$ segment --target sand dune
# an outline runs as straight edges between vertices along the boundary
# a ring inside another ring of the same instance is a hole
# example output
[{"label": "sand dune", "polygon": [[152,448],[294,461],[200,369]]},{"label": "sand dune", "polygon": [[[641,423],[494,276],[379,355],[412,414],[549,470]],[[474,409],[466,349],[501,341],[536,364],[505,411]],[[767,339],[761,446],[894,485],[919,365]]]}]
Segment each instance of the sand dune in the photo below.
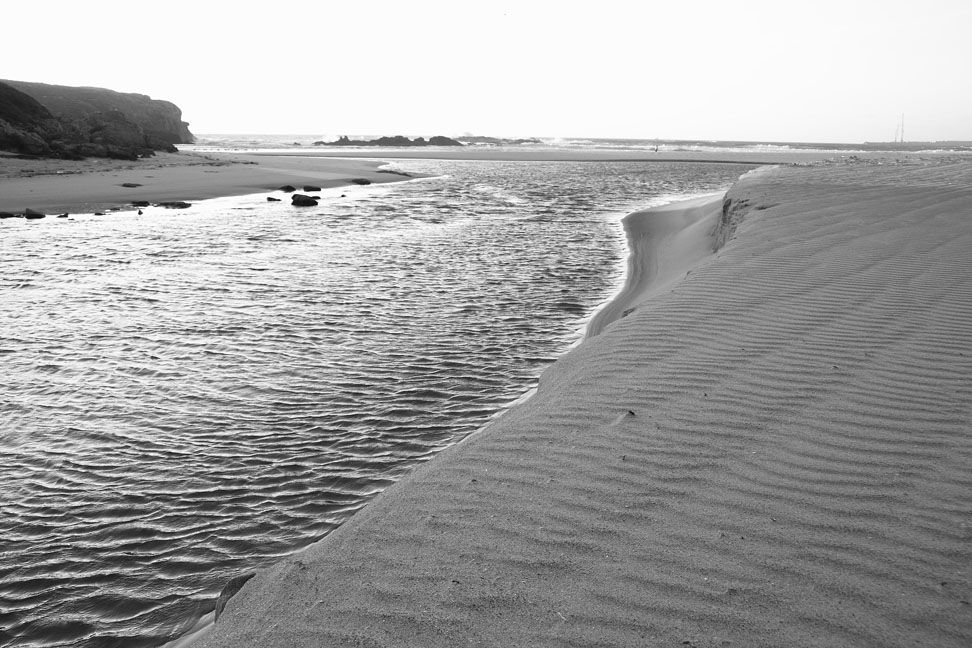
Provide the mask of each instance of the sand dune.
[{"label": "sand dune", "polygon": [[968,646],[972,642],[970,504],[972,476],[972,164],[786,167],[744,179],[727,195],[735,234],[720,251],[663,291],[631,292],[620,306],[630,312],[569,353],[544,374],[537,396],[408,476],[323,541],[249,581],[199,646]]},{"label": "sand dune", "polygon": [[594,337],[610,323],[624,316],[631,305],[641,302],[679,280],[702,260],[714,253],[724,197],[720,194],[675,203],[628,215],[623,221],[628,240],[629,256],[625,285],[620,293],[591,319],[586,332],[586,337]]}]

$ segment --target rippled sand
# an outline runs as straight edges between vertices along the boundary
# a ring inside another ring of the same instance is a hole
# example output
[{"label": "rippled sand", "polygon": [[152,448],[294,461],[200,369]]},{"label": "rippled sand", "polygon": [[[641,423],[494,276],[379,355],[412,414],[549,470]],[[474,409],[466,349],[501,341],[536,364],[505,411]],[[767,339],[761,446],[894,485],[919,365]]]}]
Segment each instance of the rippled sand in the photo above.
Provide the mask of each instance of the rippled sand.
[{"label": "rippled sand", "polygon": [[538,374],[579,337],[584,318],[617,287],[624,246],[619,220],[627,211],[675,193],[723,190],[749,166],[414,161],[406,168],[434,179],[323,191],[320,207],[303,209],[265,201],[265,194],[211,201],[176,212],[162,209],[62,219],[0,221],[5,270],[0,275],[0,360],[3,370],[0,439],[0,623],[0,645],[100,647],[122,636],[126,645],[156,645],[212,611],[221,588],[234,576],[271,563],[327,534],[413,466],[472,431],[536,383]]},{"label": "rippled sand", "polygon": [[321,542],[257,576],[228,604],[227,613],[198,647],[251,646],[968,646],[972,639],[968,502],[972,493],[972,222],[972,163],[928,164],[842,165],[781,169],[747,178],[729,192],[723,225],[736,227],[734,237],[672,288],[625,307],[630,311],[548,369],[536,397],[411,474]]}]

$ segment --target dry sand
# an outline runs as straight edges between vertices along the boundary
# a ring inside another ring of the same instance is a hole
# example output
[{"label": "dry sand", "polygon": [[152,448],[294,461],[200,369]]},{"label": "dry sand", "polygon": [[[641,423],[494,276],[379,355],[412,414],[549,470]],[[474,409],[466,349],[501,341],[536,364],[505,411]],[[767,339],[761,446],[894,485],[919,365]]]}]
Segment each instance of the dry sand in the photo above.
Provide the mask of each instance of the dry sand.
[{"label": "dry sand", "polygon": [[[761,170],[736,184],[717,230],[696,231],[670,249],[736,231],[718,252],[697,260],[687,277],[678,258],[627,293],[600,331],[545,372],[537,396],[419,468],[322,541],[260,574],[229,602],[226,613],[195,647],[414,646],[747,646],[972,646],[972,514],[972,163],[932,165],[839,165]],[[712,215],[699,203],[658,211],[664,235],[679,239],[677,221],[691,227]],[[654,228],[645,214],[632,218],[635,228]],[[631,266],[650,272],[647,258]]]},{"label": "dry sand", "polygon": [[586,338],[595,337],[608,324],[626,315],[634,305],[643,301],[679,280],[703,259],[712,254],[715,243],[713,235],[719,223],[723,207],[723,194],[679,202],[628,215],[623,220],[630,250],[625,287],[612,301],[597,312],[587,327]]},{"label": "dry sand", "polygon": [[[159,201],[190,201],[223,196],[248,194],[272,190],[285,184],[301,187],[306,184],[324,187],[341,186],[356,178],[364,178],[376,183],[402,180],[403,176],[376,171],[384,164],[378,161],[307,157],[236,154],[227,155],[188,153],[162,154],[136,162],[93,159],[76,162],[57,160],[24,160],[13,158],[0,158],[0,211],[22,213],[27,207],[51,214],[63,212],[88,213],[126,205],[136,200]],[[137,187],[123,187],[124,182],[142,185]]]}]

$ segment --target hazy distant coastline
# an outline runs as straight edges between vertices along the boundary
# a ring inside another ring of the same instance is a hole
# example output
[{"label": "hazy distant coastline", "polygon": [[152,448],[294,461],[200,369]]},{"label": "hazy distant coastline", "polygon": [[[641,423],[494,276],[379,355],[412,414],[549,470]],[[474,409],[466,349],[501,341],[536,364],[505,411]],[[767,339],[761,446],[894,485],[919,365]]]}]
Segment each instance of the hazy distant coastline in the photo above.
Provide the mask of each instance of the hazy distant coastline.
[{"label": "hazy distant coastline", "polygon": [[[549,149],[599,149],[668,152],[683,152],[718,150],[728,152],[809,151],[856,152],[898,152],[943,151],[972,152],[972,141],[892,142],[832,143],[789,141],[782,142],[746,140],[662,139],[558,137],[526,137],[518,138],[472,135],[458,135],[448,138],[468,148],[486,148],[507,147]],[[305,133],[273,134],[251,133],[203,133],[196,136],[196,145],[200,147],[214,147],[256,149],[296,148],[308,146],[325,147],[410,147],[416,145],[401,143],[409,139],[404,136],[389,137],[360,134],[340,137]],[[434,146],[431,140],[445,141],[431,138],[425,142]]]}]

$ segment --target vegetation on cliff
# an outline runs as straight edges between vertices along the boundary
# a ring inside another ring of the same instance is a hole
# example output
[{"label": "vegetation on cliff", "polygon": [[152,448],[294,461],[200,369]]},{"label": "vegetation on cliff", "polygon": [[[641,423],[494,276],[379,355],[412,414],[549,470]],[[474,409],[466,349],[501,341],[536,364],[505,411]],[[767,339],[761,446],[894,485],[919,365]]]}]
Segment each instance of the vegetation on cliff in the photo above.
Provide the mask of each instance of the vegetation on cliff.
[{"label": "vegetation on cliff", "polygon": [[146,95],[118,92],[100,88],[62,86],[16,81],[0,81],[0,149],[28,155],[67,158],[78,158],[90,156],[131,159],[152,154],[155,150],[176,151],[175,144],[195,141],[186,123],[181,118],[181,110],[170,102],[152,99]]}]

